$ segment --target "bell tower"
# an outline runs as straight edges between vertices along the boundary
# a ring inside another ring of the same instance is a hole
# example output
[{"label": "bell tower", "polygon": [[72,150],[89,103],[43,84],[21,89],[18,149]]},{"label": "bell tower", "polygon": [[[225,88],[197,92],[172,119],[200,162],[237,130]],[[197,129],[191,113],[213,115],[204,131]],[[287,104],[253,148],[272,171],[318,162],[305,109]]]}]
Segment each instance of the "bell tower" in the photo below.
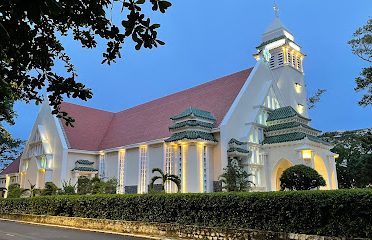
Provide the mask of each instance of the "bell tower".
[{"label": "bell tower", "polygon": [[292,106],[299,113],[305,117],[308,117],[306,99],[306,91],[304,79],[304,74],[303,61],[305,56],[301,51],[301,47],[297,44],[293,35],[283,24],[279,17],[279,10],[278,5],[274,4],[275,17],[272,23],[262,35],[262,41],[260,45],[256,47],[257,51],[254,56],[257,61],[264,61],[272,72],[274,81],[275,89],[280,92],[277,94],[282,96],[282,101],[281,105],[288,106]]}]

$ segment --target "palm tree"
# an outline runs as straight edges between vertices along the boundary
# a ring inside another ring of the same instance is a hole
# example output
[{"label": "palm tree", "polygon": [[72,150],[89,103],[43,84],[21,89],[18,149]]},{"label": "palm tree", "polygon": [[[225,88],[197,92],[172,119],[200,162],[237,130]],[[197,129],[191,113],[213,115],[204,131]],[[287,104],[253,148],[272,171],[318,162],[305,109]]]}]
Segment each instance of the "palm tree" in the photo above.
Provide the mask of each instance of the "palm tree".
[{"label": "palm tree", "polygon": [[162,181],[161,186],[162,184],[162,192],[165,192],[165,186],[166,182],[172,182],[176,184],[177,188],[177,192],[180,192],[181,186],[181,182],[180,178],[176,175],[170,174],[164,174],[164,172],[159,168],[154,168],[152,171],[152,173],[158,172],[161,175],[152,177],[150,185],[150,189],[153,190],[154,188],[154,183],[159,179],[163,180]]},{"label": "palm tree", "polygon": [[251,185],[255,185],[251,180],[250,182],[249,177],[254,175],[250,173],[248,173],[242,168],[237,164],[231,163],[230,162],[226,168],[225,167],[223,173],[220,177],[220,181],[222,184],[222,189],[228,192],[239,192],[248,191],[251,189]]},{"label": "palm tree", "polygon": [[34,197],[38,194],[40,194],[40,189],[35,188],[36,186],[36,184],[32,184],[29,179],[28,181],[30,185],[30,188],[28,189],[24,189],[20,192],[23,194],[27,192],[31,193],[30,194],[30,197]]}]

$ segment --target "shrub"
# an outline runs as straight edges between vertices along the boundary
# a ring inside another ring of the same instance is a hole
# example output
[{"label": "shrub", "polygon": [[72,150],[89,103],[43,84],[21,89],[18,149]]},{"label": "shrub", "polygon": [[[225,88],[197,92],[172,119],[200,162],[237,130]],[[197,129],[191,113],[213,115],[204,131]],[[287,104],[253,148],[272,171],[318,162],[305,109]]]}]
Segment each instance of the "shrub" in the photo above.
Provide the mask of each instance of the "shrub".
[{"label": "shrub", "polygon": [[116,195],[93,195],[83,196],[79,195],[63,196],[58,195],[54,196],[28,198],[8,199],[0,200],[0,214],[18,213],[29,214],[66,216],[148,222],[175,223],[186,225],[195,225],[211,227],[232,228],[245,228],[333,236],[356,237],[372,237],[372,190],[357,190],[311,191],[307,191],[244,193],[179,194]]},{"label": "shrub", "polygon": [[77,193],[82,195],[87,194],[92,192],[92,185],[90,179],[86,177],[80,177],[78,178],[77,189]]},{"label": "shrub", "polygon": [[241,192],[248,191],[251,189],[251,185],[255,183],[249,180],[249,177],[253,175],[252,174],[248,174],[238,163],[233,160],[229,163],[227,167],[223,169],[223,173],[220,177],[220,181],[222,184],[222,189],[223,189],[228,192]]},{"label": "shrub", "polygon": [[56,195],[58,190],[59,190],[57,186],[52,182],[46,182],[45,184],[45,188],[41,190],[41,195],[46,196],[52,195]]},{"label": "shrub", "polygon": [[76,194],[75,189],[76,191],[76,184],[77,186],[76,182],[73,186],[71,183],[71,180],[67,181],[69,182],[64,181],[62,185],[62,189],[59,193],[59,194],[66,195],[71,195]]},{"label": "shrub", "polygon": [[290,167],[284,171],[280,179],[281,183],[281,190],[310,190],[315,188],[319,188],[321,186],[325,186],[326,183],[323,177],[314,169],[310,167],[301,164]]},{"label": "shrub", "polygon": [[77,189],[77,193],[82,195],[91,194],[104,194],[104,193],[108,194],[112,194],[116,193],[117,181],[114,179],[109,179],[105,181],[97,177],[90,179],[86,177],[80,177],[78,180]]},{"label": "shrub", "polygon": [[10,198],[19,198],[22,194],[22,189],[21,189],[19,184],[10,184],[8,188],[8,192],[7,197]]}]

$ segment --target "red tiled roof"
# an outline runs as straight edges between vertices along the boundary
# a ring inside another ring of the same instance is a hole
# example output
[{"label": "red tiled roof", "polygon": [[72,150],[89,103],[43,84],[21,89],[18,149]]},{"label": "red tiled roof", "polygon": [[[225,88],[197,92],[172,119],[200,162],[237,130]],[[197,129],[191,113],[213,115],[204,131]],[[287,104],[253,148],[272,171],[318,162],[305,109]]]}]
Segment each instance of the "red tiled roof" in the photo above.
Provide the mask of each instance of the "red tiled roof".
[{"label": "red tiled roof", "polygon": [[73,104],[64,102],[61,106],[61,109],[69,113],[69,115],[75,119],[74,127],[67,127],[63,122],[62,124],[64,128],[65,134],[67,136],[69,147],[74,149],[87,150],[93,150],[91,151],[99,150],[99,145],[108,129],[110,125],[111,120],[113,119],[114,113],[96,109]]},{"label": "red tiled roof", "polygon": [[167,137],[171,136],[168,129],[172,122],[169,118],[183,111],[190,106],[211,112],[217,118],[216,127],[220,124],[251,72],[252,68],[250,68],[189,89],[172,94],[137,106],[117,113],[113,113],[68,103],[62,103],[62,109],[70,114],[76,120],[74,128],[67,127],[63,124],[71,149],[92,150],[100,150],[123,146]]},{"label": "red tiled roof", "polygon": [[19,171],[20,159],[20,155],[18,158],[13,161],[13,162],[0,172],[0,175],[10,174],[14,173],[18,173]]}]

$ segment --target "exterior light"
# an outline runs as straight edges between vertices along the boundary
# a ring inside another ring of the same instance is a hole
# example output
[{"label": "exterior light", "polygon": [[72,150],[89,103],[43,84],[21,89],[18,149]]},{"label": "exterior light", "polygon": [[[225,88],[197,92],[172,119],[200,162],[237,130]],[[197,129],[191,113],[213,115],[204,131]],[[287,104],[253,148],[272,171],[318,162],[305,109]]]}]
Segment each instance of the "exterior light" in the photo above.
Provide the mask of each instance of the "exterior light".
[{"label": "exterior light", "polygon": [[302,104],[298,104],[297,107],[297,109],[298,113],[303,114],[304,112],[304,106]]},{"label": "exterior light", "polygon": [[45,168],[40,168],[42,169],[39,169],[40,174],[41,173],[45,173],[46,172]]},{"label": "exterior light", "polygon": [[312,151],[310,150],[302,150],[302,156],[303,160],[310,161],[312,158]]},{"label": "exterior light", "polygon": [[298,83],[295,83],[295,89],[296,93],[301,93],[302,91],[302,85]]}]

